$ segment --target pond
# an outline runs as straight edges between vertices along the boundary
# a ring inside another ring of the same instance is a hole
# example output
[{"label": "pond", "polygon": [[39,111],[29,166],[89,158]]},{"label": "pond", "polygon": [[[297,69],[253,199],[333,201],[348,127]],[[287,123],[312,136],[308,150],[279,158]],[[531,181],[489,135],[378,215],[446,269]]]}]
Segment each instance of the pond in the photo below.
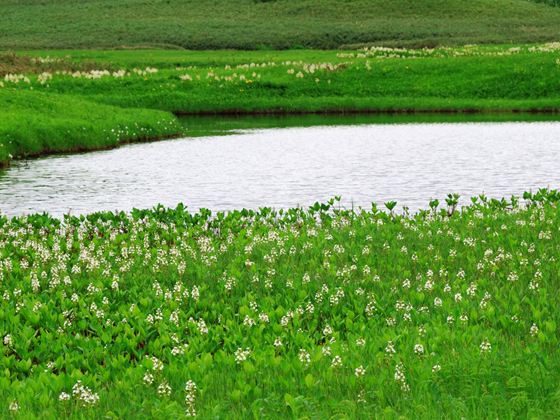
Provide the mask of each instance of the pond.
[{"label": "pond", "polygon": [[554,117],[540,116],[544,121],[485,121],[462,121],[462,117],[425,117],[321,116],[297,117],[189,118],[184,121],[191,136],[181,139],[129,145],[112,150],[17,161],[0,175],[0,212],[10,215],[48,212],[54,215],[89,213],[102,210],[129,210],[133,208],[149,208],[159,203],[170,207],[182,202],[191,209],[208,208],[214,211],[244,208],[305,206],[337,196],[342,196],[342,205],[369,208],[371,202],[382,203],[392,199],[412,209],[426,208],[430,198],[443,198],[450,192],[462,194],[462,203],[468,203],[468,197],[484,193],[492,197],[501,197],[543,187],[560,188],[560,122],[546,120]]}]

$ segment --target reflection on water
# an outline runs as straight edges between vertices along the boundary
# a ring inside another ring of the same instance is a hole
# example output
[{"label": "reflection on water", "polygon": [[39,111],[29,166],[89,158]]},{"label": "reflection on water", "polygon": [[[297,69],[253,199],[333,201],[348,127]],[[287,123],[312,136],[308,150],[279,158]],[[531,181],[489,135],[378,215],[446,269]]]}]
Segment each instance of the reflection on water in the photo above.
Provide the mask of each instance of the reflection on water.
[{"label": "reflection on water", "polygon": [[[490,196],[500,197],[542,187],[560,188],[560,122],[411,123],[387,124],[382,120],[372,124],[348,117],[339,123],[351,125],[247,129],[248,122],[238,119],[188,119],[185,123],[193,133],[201,135],[213,131],[236,130],[234,134],[223,136],[215,135],[124,146],[114,150],[15,162],[0,178],[0,210],[10,215],[47,211],[58,216],[70,211],[74,214],[104,210],[148,208],[160,203],[171,207],[182,201],[193,210],[203,207],[218,210],[247,207],[256,208],[264,206],[285,207],[311,204],[340,194],[344,205],[369,207],[369,203],[395,200],[414,209],[425,207],[431,197],[443,198],[449,192],[459,192],[463,197],[485,193]],[[257,124],[253,121],[250,126],[290,125],[290,121],[267,118]],[[299,116],[298,125],[314,125],[321,122],[310,120],[305,124]]]},{"label": "reflection on water", "polygon": [[444,114],[440,113],[382,114],[356,114],[339,114],[267,115],[225,116],[221,115],[199,116],[188,116],[181,118],[189,137],[217,135],[225,135],[250,129],[301,127],[321,126],[391,124],[430,123],[489,122],[549,122],[560,121],[560,115],[551,113],[514,113],[454,113]]}]

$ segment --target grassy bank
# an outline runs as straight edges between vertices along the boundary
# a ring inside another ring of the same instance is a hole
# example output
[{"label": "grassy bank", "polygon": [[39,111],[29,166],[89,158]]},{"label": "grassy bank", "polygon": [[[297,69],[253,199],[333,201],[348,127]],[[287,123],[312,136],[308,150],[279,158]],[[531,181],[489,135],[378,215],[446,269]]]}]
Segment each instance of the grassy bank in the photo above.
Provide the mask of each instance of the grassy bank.
[{"label": "grassy bank", "polygon": [[560,10],[550,4],[553,0],[542,2],[522,0],[390,0],[267,0],[122,0],[118,2],[107,0],[81,2],[73,0],[28,0],[24,2],[9,0],[3,1],[0,25],[0,48],[51,48],[102,48],[150,46],[155,48],[218,49],[273,49],[310,48],[333,49],[352,44],[373,44],[393,46],[411,46],[460,45],[472,43],[518,43],[551,41],[557,40],[560,23]]},{"label": "grassy bank", "polygon": [[175,136],[184,130],[174,117],[166,112],[144,109],[127,109],[101,104],[70,96],[0,88],[0,101],[2,108],[0,112],[0,167],[9,163],[12,158],[30,157],[52,153],[85,151],[113,147],[129,141],[140,141]]},{"label": "grassy bank", "polygon": [[[417,49],[374,48],[340,51],[207,51],[203,52],[187,51],[32,51],[0,57],[0,134],[0,144],[7,144],[0,160],[6,162],[8,154],[18,157],[50,151],[77,150],[115,145],[118,141],[166,136],[177,132],[174,123],[155,125],[159,119],[174,120],[172,114],[302,113],[315,112],[388,112],[416,113],[425,112],[560,112],[560,43],[513,46],[470,46],[457,48]],[[118,140],[103,134],[126,126],[133,131]]]},{"label": "grassy bank", "polygon": [[61,221],[42,215],[8,219],[0,216],[0,275],[3,287],[3,304],[0,313],[0,412],[23,418],[176,418],[195,413],[201,417],[246,418],[336,417],[347,418],[440,418],[445,413],[467,418],[556,418],[560,414],[558,406],[560,373],[558,292],[560,211],[558,192],[542,192],[525,200],[479,200],[461,211],[453,211],[455,197],[449,198],[449,207],[432,201],[432,209],[412,216],[394,215],[376,208],[354,212],[337,208],[336,201],[309,209],[242,211],[211,217],[208,211],[190,215],[183,207],[128,213],[103,213]]}]

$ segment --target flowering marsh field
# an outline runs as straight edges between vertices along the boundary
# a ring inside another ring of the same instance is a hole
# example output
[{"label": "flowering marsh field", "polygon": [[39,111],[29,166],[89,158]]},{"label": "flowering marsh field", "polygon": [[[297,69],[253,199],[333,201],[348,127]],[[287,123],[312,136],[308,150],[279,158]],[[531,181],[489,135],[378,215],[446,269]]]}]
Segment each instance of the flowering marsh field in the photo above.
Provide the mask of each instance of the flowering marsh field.
[{"label": "flowering marsh field", "polygon": [[186,416],[247,418],[328,417],[346,418],[397,417],[492,417],[557,417],[560,396],[559,307],[560,192],[544,190],[518,198],[491,200],[481,195],[458,211],[456,195],[430,202],[428,210],[409,215],[392,213],[395,202],[361,211],[342,210],[336,198],[323,205],[279,211],[266,208],[213,214],[205,210],[190,214],[183,206],[55,219],[44,215],[0,219],[0,279],[2,287],[0,318],[0,408],[3,416],[57,418],[181,418]]},{"label": "flowering marsh field", "polygon": [[560,42],[520,45],[447,47],[411,49],[370,46],[357,50],[329,51],[168,51],[146,50],[124,51],[32,51],[0,55],[0,163],[6,164],[13,158],[38,155],[43,153],[94,149],[114,146],[124,142],[174,136],[183,133],[174,114],[350,112],[488,112],[537,111],[556,112],[560,110]]}]

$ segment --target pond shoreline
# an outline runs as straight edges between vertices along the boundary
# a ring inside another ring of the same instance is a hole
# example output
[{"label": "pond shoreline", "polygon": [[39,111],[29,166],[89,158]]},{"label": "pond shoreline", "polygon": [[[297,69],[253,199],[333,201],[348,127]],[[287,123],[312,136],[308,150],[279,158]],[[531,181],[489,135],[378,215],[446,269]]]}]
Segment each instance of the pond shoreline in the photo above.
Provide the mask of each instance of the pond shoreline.
[{"label": "pond shoreline", "polygon": [[[232,118],[241,117],[268,117],[313,116],[330,116],[334,117],[353,116],[385,116],[389,117],[398,116],[433,116],[436,123],[438,116],[483,116],[487,117],[498,116],[503,117],[524,115],[536,116],[540,115],[547,116],[560,115],[560,109],[555,108],[537,109],[488,110],[471,108],[473,109],[441,109],[437,110],[423,109],[397,109],[391,110],[369,109],[362,110],[358,109],[348,109],[338,110],[334,109],[320,110],[281,110],[277,109],[265,110],[250,110],[238,109],[215,111],[200,111],[196,112],[184,111],[174,111],[169,114],[179,118],[184,117],[227,117]],[[114,149],[124,145],[173,139],[189,136],[188,126],[185,131],[167,134],[144,137],[132,137],[113,144],[89,147],[85,146],[73,147],[66,149],[47,148],[43,150],[13,157],[6,161],[0,160],[0,171],[8,168],[12,160],[31,160],[54,155],[76,154]],[[483,122],[499,122],[504,121],[499,119],[494,121],[490,119]]]},{"label": "pond shoreline", "polygon": [[264,202],[273,208],[287,208],[324,201],[336,195],[343,198],[342,204],[349,207],[369,206],[372,201],[386,202],[392,200],[412,210],[425,206],[424,197],[443,197],[450,191],[468,197],[482,193],[492,197],[505,194],[516,194],[542,186],[557,188],[559,182],[556,157],[560,152],[557,134],[560,128],[560,121],[524,122],[401,122],[405,118],[386,119],[376,125],[376,118],[257,118],[235,119],[194,117],[182,122],[189,128],[187,137],[166,141],[136,144],[110,151],[53,157],[15,163],[0,179],[0,199],[2,211],[12,215],[45,211],[54,214],[63,214],[68,210],[83,214],[105,209],[150,208],[158,203],[171,207],[180,202],[188,203],[190,209],[207,208],[215,212],[239,208],[257,208]]},{"label": "pond shoreline", "polygon": [[132,138],[120,141],[116,144],[97,147],[80,147],[62,150],[52,149],[47,149],[22,156],[17,156],[8,161],[0,161],[0,171],[9,168],[11,162],[21,160],[32,160],[55,155],[68,155],[77,154],[115,149],[128,144],[146,143],[179,138],[185,134],[183,133],[178,133],[174,134],[136,138]]},{"label": "pond shoreline", "polygon": [[178,117],[193,116],[276,116],[319,115],[330,115],[334,116],[339,115],[385,115],[389,116],[394,115],[423,115],[427,114],[442,115],[508,115],[527,114],[560,115],[560,107],[551,107],[549,108],[531,108],[525,109],[521,108],[507,109],[482,109],[476,108],[454,109],[450,108],[432,109],[427,108],[411,109],[406,108],[385,110],[386,109],[336,109],[314,110],[285,110],[281,109],[261,110],[255,110],[237,109],[213,111],[173,111],[172,114]]}]

